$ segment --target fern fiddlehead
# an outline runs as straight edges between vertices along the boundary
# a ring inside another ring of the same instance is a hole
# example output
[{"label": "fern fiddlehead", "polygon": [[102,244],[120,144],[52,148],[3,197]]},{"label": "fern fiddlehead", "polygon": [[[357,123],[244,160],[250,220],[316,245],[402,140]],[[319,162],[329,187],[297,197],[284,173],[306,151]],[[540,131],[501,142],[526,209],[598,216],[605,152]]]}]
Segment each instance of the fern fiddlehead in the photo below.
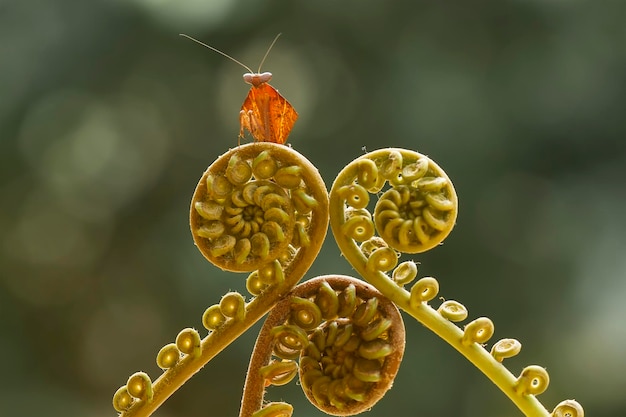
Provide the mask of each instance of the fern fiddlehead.
[{"label": "fern fiddlehead", "polygon": [[249,273],[245,286],[254,297],[248,303],[242,294],[231,292],[224,295],[218,304],[209,307],[203,314],[202,323],[209,332],[203,339],[195,329],[185,329],[179,333],[176,342],[164,346],[157,356],[157,363],[165,372],[153,382],[144,372],[133,374],[126,384],[118,389],[113,398],[114,407],[123,417],[148,416],[191,376],[271,309],[273,305],[292,289],[308,270],[319,251],[324,240],[328,225],[328,196],[326,188],[316,168],[300,154],[288,147],[266,142],[255,142],[235,148],[221,156],[208,168],[200,180],[193,195],[190,212],[190,225],[195,244],[208,261],[225,270]]},{"label": "fern fiddlehead", "polygon": [[338,275],[328,275],[314,278],[296,286],[292,292],[272,309],[259,334],[251,360],[245,385],[240,417],[286,415],[289,405],[284,403],[273,403],[263,406],[264,387],[268,385],[282,385],[290,381],[298,371],[302,388],[309,401],[328,415],[354,415],[369,409],[380,399],[391,386],[403,357],[405,342],[405,331],[402,319],[396,306],[370,285],[356,278]]},{"label": "fern fiddlehead", "polygon": [[[401,149],[381,149],[362,156],[346,166],[336,178],[330,193],[330,220],[333,234],[343,254],[360,275],[401,308],[460,352],[498,386],[526,416],[556,416],[583,417],[582,407],[571,399],[558,404],[550,414],[535,397],[547,388],[549,381],[548,373],[540,366],[527,366],[517,378],[502,364],[503,360],[520,353],[521,345],[516,339],[504,339],[494,344],[490,352],[483,347],[493,336],[494,326],[491,320],[485,317],[476,318],[461,329],[454,323],[464,321],[468,315],[467,308],[455,301],[445,301],[436,309],[428,305],[439,293],[439,282],[430,276],[418,280],[408,292],[403,286],[416,277],[417,271],[414,263],[407,261],[398,265],[398,259],[402,253],[413,254],[423,252],[440,244],[454,227],[458,206],[457,197],[452,183],[443,170],[431,159],[418,153]],[[379,195],[372,215],[369,210],[370,194]]]},{"label": "fern fiddlehead", "polygon": [[[329,415],[353,415],[371,408],[391,386],[404,352],[404,327],[397,308],[404,310],[460,352],[498,386],[526,416],[584,417],[583,409],[575,400],[564,400],[549,413],[536,398],[550,384],[546,369],[531,364],[516,377],[504,367],[503,360],[521,353],[521,342],[505,338],[493,344],[489,352],[485,347],[495,332],[492,320],[482,316],[458,327],[470,314],[459,301],[445,300],[435,309],[430,305],[439,293],[439,282],[430,276],[419,279],[407,291],[403,288],[417,278],[417,265],[411,260],[400,262],[401,253],[418,254],[439,245],[453,229],[459,204],[451,181],[437,164],[421,154],[401,149],[384,149],[369,153],[350,163],[335,179],[329,199],[317,170],[294,150],[270,143],[253,143],[231,150],[211,165],[198,184],[191,205],[190,222],[195,244],[207,259],[224,270],[249,273],[245,287],[254,297],[249,302],[238,292],[229,292],[203,313],[202,322],[209,333],[204,339],[194,328],[183,329],[172,343],[165,345],[157,355],[157,364],[165,371],[154,383],[146,373],[135,372],[113,397],[113,404],[123,416],[148,416],[202,366],[271,309],[255,346],[248,371],[240,415],[255,417],[292,416],[293,406],[283,402],[264,403],[264,391],[268,385],[285,385],[298,375],[306,396],[318,408]],[[324,239],[329,218],[334,235],[344,256],[371,286],[356,278],[325,275],[295,286],[314,260]],[[377,203],[370,202],[370,195],[378,195]]]}]

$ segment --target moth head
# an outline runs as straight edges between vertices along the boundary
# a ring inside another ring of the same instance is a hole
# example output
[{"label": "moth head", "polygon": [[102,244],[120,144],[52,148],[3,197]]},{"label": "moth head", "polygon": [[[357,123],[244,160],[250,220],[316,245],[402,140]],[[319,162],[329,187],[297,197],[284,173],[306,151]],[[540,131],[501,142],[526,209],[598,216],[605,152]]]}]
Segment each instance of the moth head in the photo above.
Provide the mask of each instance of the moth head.
[{"label": "moth head", "polygon": [[256,87],[271,80],[272,76],[271,72],[264,72],[262,73],[245,73],[243,76],[244,82],[252,85]]}]

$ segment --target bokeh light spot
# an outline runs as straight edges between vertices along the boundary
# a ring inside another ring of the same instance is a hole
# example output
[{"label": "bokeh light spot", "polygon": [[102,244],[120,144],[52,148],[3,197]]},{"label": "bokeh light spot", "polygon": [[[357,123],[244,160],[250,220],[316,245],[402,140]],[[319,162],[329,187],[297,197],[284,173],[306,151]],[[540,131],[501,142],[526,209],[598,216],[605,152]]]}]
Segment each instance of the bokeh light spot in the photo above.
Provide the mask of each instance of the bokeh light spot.
[{"label": "bokeh light spot", "polygon": [[60,198],[68,211],[91,220],[109,217],[118,209],[140,197],[142,191],[159,176],[165,160],[168,145],[167,128],[163,124],[159,109],[145,98],[121,94],[100,100],[78,91],[58,91],[42,99],[33,105],[24,122],[19,140],[19,145],[24,156],[38,176],[40,181]]}]

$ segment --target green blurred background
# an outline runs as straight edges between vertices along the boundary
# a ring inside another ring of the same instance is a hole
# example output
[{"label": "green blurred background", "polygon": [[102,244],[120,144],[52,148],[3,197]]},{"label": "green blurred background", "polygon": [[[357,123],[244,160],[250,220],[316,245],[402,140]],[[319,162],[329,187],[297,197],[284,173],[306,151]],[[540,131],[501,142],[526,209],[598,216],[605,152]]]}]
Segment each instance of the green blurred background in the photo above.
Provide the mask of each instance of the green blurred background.
[{"label": "green blurred background", "polygon": [[[497,326],[495,338],[516,337],[524,344],[521,354],[505,363],[516,374],[529,363],[548,367],[552,384],[540,398],[549,410],[566,397],[579,400],[590,417],[626,416],[626,141],[626,1],[560,0],[453,2],[390,1],[118,0],[2,0],[0,4],[0,322],[3,377],[0,383],[0,416],[114,416],[111,395],[137,369],[158,377],[155,354],[185,326],[201,327],[201,313],[229,290],[244,291],[245,275],[225,274],[205,261],[194,247],[188,228],[188,202],[203,171],[218,156],[237,144],[238,112],[248,89],[241,79],[243,69],[219,55],[178,36],[181,31],[213,45],[255,69],[275,34],[283,33],[263,68],[274,73],[273,83],[301,114],[289,142],[318,167],[329,188],[341,168],[364,151],[386,146],[411,148],[433,157],[454,181],[461,202],[457,227],[442,246],[414,258],[422,263],[420,274],[438,277],[443,297],[464,302],[472,317],[489,316]],[[407,318],[407,353],[394,387],[368,416],[517,416],[521,413],[471,365],[417,322]],[[198,373],[155,414],[162,417],[231,416],[237,414],[245,372],[258,325]],[[353,273],[330,236],[308,276],[333,273]],[[296,416],[321,416],[294,384],[271,389],[268,398],[294,403]]]}]

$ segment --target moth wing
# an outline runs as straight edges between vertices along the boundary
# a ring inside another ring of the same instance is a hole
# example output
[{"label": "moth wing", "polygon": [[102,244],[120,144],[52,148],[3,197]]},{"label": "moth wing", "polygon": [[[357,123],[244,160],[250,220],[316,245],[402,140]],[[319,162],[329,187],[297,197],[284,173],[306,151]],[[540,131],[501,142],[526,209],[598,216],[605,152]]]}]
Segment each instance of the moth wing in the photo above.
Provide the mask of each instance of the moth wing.
[{"label": "moth wing", "polygon": [[284,144],[298,117],[297,113],[291,104],[273,87],[266,83],[256,86],[252,86],[241,108],[240,116],[241,128],[240,135],[243,135],[244,129],[249,131],[256,141],[265,141]]}]

